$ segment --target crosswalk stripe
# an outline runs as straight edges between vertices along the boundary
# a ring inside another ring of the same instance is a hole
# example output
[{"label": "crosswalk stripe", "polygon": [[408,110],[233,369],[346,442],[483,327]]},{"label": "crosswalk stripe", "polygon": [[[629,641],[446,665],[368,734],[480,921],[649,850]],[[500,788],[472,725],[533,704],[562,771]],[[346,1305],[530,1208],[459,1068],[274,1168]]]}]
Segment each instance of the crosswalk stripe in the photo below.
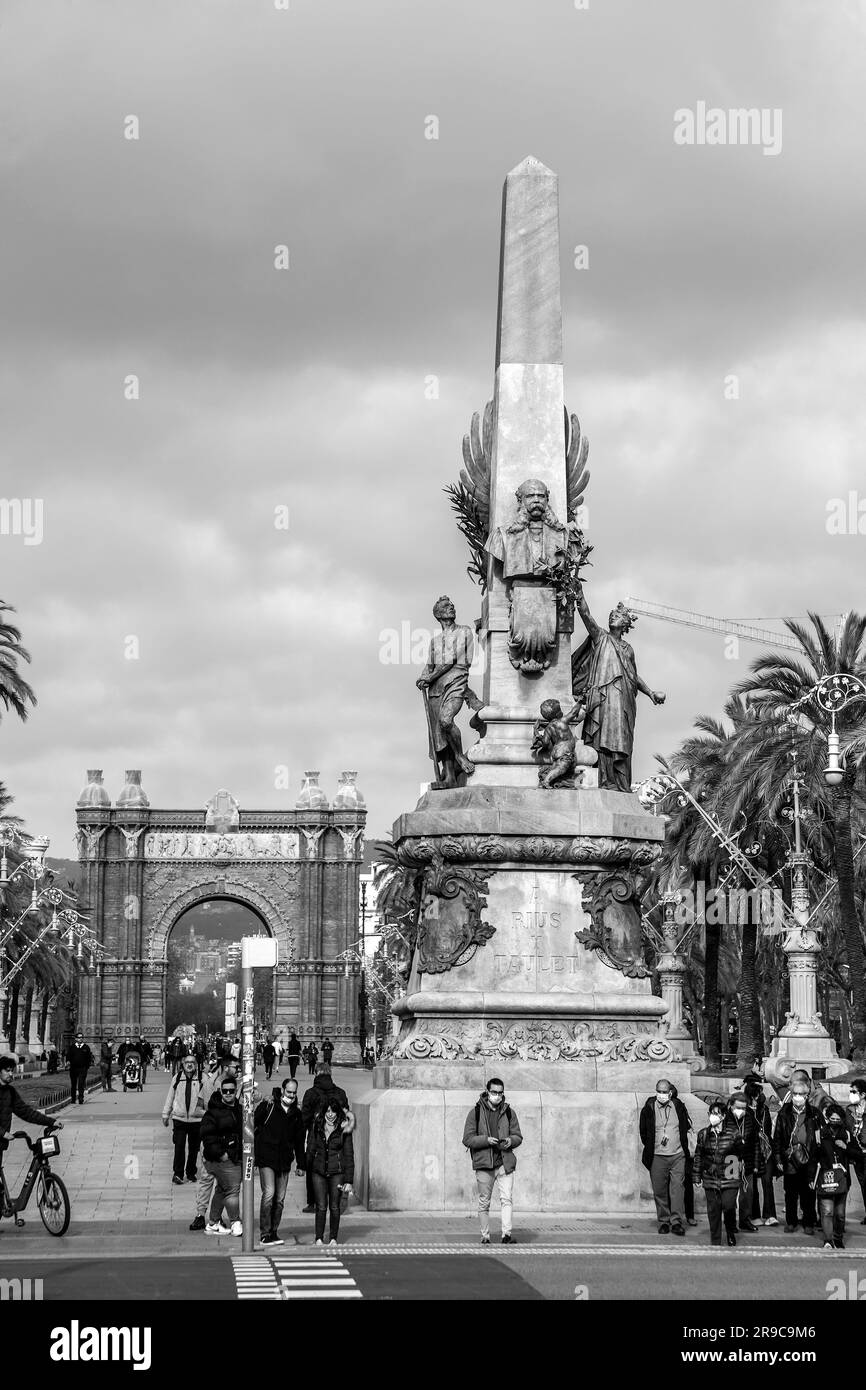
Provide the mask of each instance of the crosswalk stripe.
[{"label": "crosswalk stripe", "polygon": [[287,1300],[298,1299],[341,1299],[346,1298],[359,1299],[363,1297],[359,1288],[339,1290],[325,1289],[293,1290],[286,1288],[283,1292],[282,1297]]},{"label": "crosswalk stripe", "polygon": [[232,1265],[238,1299],[279,1301],[282,1296],[279,1281],[270,1263],[265,1257],[252,1255],[232,1257]]}]

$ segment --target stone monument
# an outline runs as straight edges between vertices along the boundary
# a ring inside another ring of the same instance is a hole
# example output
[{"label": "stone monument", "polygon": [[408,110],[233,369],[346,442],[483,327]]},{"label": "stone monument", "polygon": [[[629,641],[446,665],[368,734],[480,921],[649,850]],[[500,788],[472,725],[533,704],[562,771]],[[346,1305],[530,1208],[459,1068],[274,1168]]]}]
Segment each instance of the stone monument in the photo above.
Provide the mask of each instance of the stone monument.
[{"label": "stone monument", "polygon": [[[646,812],[623,780],[632,750],[603,738],[605,701],[633,736],[636,692],[662,700],[638,679],[620,609],[606,634],[590,619],[581,577],[590,553],[579,525],[589,445],[564,403],[557,176],[531,157],[507,175],[504,191],[494,398],[464,441],[464,472],[449,492],[484,596],[478,634],[486,652],[483,698],[472,724],[483,734],[461,766],[452,740],[454,775],[441,779],[393,827],[398,860],[416,877],[419,908],[408,994],[395,1008],[401,1030],[358,1103],[358,1188],[371,1209],[465,1209],[473,1191],[471,1163],[461,1144],[463,1120],[491,1074],[504,1078],[508,1098],[518,1111],[525,1139],[517,1162],[521,1210],[636,1211],[650,1195],[637,1136],[639,1110],[662,1074],[687,1093],[691,1075],[658,1025],[668,1006],[652,992],[643,956],[640,905],[642,878],[660,853],[664,822]],[[573,675],[571,645],[575,606],[588,630],[587,651]],[[453,675],[455,713],[465,699],[463,670]],[[592,719],[593,746],[576,736],[580,719]],[[427,663],[441,680],[444,642]],[[465,653],[465,635],[450,654],[453,667]],[[453,629],[452,605],[438,614]]]}]

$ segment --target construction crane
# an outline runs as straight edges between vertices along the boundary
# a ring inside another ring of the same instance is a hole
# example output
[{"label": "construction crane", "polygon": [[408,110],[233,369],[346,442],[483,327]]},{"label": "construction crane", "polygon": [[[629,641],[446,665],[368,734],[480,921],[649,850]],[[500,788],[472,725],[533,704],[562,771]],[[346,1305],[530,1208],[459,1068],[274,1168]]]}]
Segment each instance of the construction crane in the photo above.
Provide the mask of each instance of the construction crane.
[{"label": "construction crane", "polygon": [[[753,624],[727,618],[714,617],[687,610],[683,610],[627,596],[624,603],[637,614],[682,625],[720,633],[724,635],[734,635],[759,644],[802,652],[801,643],[792,635],[758,627]],[[837,624],[844,620],[845,615],[830,615]]]}]

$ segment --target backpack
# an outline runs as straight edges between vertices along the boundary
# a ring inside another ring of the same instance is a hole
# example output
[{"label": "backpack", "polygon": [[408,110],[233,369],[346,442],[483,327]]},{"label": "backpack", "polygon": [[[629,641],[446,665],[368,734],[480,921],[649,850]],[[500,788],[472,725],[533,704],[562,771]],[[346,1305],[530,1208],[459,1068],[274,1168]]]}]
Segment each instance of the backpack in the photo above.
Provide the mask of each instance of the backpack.
[{"label": "backpack", "polygon": [[[476,1133],[478,1133],[479,1129],[481,1109],[481,1103],[480,1101],[475,1104],[475,1117]],[[506,1104],[504,1108],[504,1112],[508,1119],[510,1127],[512,1116],[511,1108]]]}]

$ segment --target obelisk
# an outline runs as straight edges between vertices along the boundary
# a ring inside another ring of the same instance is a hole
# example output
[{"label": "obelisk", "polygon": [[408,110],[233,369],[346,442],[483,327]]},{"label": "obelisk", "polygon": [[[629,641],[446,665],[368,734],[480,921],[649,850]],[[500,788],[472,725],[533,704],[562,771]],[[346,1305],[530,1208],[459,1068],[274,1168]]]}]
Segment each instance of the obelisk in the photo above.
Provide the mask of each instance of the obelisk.
[{"label": "obelisk", "polygon": [[573,553],[568,508],[580,492],[580,455],[567,450],[563,384],[557,177],[531,157],[507,175],[503,206],[494,405],[470,458],[460,506],[477,505],[473,557],[490,556],[481,625],[486,647],[484,738],[469,752],[477,768],[462,785],[432,787],[393,826],[397,860],[413,873],[418,894],[413,961],[406,996],[393,1006],[401,1031],[373,1075],[373,1090],[357,1098],[356,1186],[371,1209],[465,1210],[474,1193],[471,1164],[461,1145],[464,1124],[489,1076],[502,1078],[523,1130],[520,1202],[524,1210],[636,1212],[651,1199],[637,1141],[638,1112],[661,1074],[674,1081],[686,1099],[691,1073],[659,1028],[668,1004],[653,994],[641,940],[640,879],[660,852],[664,821],[646,813],[634,793],[607,789],[578,776],[552,788],[542,782],[530,745],[540,704],[554,698],[571,710],[570,611],[549,555]]},{"label": "obelisk", "polygon": [[[506,529],[514,520],[516,490],[526,478],[537,478],[547,485],[553,510],[563,522],[567,515],[558,186],[558,176],[530,155],[506,176],[503,197],[494,393],[494,439],[491,472],[491,527]],[[487,725],[487,735],[468,754],[478,767],[472,784],[537,786],[538,768],[530,752],[533,726],[541,701],[556,697],[565,711],[572,705],[569,636],[559,636],[547,671],[527,677],[513,666],[508,654],[509,596],[499,565],[491,558],[488,563],[487,590],[482,608],[481,629],[486,646],[483,719]]]}]

